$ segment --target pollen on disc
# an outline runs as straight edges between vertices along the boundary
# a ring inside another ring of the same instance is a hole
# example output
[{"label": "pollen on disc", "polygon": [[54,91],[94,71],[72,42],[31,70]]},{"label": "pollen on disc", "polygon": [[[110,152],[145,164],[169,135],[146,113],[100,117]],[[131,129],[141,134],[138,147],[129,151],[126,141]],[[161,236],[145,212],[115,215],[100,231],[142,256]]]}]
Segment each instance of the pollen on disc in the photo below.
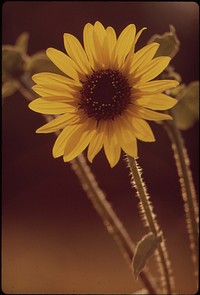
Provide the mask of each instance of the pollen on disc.
[{"label": "pollen on disc", "polygon": [[127,107],[130,101],[131,88],[127,80],[119,71],[115,70],[108,69],[106,70],[102,70],[95,72],[87,78],[82,87],[81,92],[79,107],[83,109],[89,117],[93,117],[97,120],[105,119],[114,119],[115,116],[121,114]]}]

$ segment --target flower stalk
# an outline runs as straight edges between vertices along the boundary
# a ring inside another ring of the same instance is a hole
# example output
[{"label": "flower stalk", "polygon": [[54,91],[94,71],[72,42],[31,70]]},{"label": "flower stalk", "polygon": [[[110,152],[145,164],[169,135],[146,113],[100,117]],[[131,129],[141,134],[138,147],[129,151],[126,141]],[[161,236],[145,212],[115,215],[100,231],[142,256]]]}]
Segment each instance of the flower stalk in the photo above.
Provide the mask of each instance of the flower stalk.
[{"label": "flower stalk", "polygon": [[141,170],[137,162],[134,158],[127,155],[127,159],[131,174],[132,178],[131,182],[133,186],[137,190],[137,194],[140,200],[140,204],[139,204],[141,211],[141,215],[145,226],[149,227],[149,232],[151,232],[157,237],[161,237],[162,239],[161,243],[157,246],[156,257],[158,264],[159,270],[161,275],[160,282],[161,280],[161,285],[165,294],[172,294],[174,291],[174,280],[172,276],[172,272],[171,267],[166,248],[165,242],[162,231],[160,229],[153,212],[153,207],[149,199],[150,198],[147,192],[145,184],[142,179],[141,174]]},{"label": "flower stalk", "polygon": [[[81,154],[70,162],[72,167],[89,199],[93,205],[99,215],[102,219],[103,223],[108,231],[110,233],[121,250],[123,255],[127,262],[130,267],[134,253],[135,246],[129,235],[118,217],[112,208],[111,204],[107,200],[104,193],[99,187],[97,182],[91,170],[87,164],[86,160],[83,154]],[[154,282],[154,280],[149,273],[147,268],[141,272],[139,276],[149,294],[158,294]],[[29,83],[25,81],[21,81],[18,90],[28,101],[31,101],[35,98],[34,94],[25,86],[30,87]],[[47,122],[52,121],[52,116],[48,115],[43,115]],[[57,135],[60,133],[58,131],[54,133]]]},{"label": "flower stalk", "polygon": [[192,254],[192,259],[194,266],[194,273],[197,278],[198,274],[198,254],[199,244],[198,221],[198,209],[197,198],[194,184],[190,167],[190,163],[186,147],[185,146],[183,138],[179,130],[176,125],[176,121],[174,117],[174,120],[169,122],[164,122],[164,127],[171,141],[173,151],[179,177],[179,180],[181,188],[182,198],[184,203],[184,207],[187,227],[188,234],[190,242],[190,246]]}]

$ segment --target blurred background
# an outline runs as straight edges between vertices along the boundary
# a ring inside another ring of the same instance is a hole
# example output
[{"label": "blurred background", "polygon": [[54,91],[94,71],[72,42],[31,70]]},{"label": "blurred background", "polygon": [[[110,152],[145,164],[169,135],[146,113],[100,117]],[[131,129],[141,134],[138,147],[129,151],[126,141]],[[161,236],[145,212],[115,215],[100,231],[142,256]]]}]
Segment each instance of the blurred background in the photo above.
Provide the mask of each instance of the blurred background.
[{"label": "blurred background", "polygon": [[[55,139],[54,134],[36,134],[35,130],[46,122],[41,115],[33,112],[27,107],[28,101],[18,92],[6,99],[2,109],[2,290],[8,294],[76,294],[85,293],[89,294],[102,293],[122,294],[131,293],[143,288],[142,282],[135,280],[119,249],[105,228],[80,185],[69,163],[64,163],[61,157],[55,160],[52,156],[52,149]],[[181,44],[180,50],[172,62],[176,71],[180,73],[185,84],[198,79],[199,54],[199,8],[196,2],[140,2],[94,1],[90,2],[28,1],[20,2],[8,1],[3,4],[2,15],[2,44],[14,44],[18,36],[26,30],[30,35],[28,54],[31,55],[50,46],[64,51],[63,33],[67,32],[73,34],[82,42],[82,33],[84,25],[88,22],[101,21],[105,26],[112,25],[118,34],[130,23],[135,23],[138,30],[145,26],[149,28],[142,35],[137,44],[137,49],[145,45],[153,34],[162,34],[169,30],[170,23],[174,26]],[[196,290],[184,217],[184,212],[177,174],[169,139],[161,125],[152,122],[151,126],[157,140],[153,143],[138,142],[139,148],[139,163],[143,169],[143,176],[148,188],[158,221],[164,233],[176,281],[176,293],[181,294],[194,294]],[[138,200],[130,186],[129,172],[122,155],[120,162],[115,168],[111,169],[102,151],[95,159],[91,167],[107,197],[135,243],[146,233],[138,212]],[[198,175],[199,125],[195,124],[192,128],[182,133],[187,147],[196,188],[198,194]],[[152,271],[156,273],[152,258],[149,262]]]}]

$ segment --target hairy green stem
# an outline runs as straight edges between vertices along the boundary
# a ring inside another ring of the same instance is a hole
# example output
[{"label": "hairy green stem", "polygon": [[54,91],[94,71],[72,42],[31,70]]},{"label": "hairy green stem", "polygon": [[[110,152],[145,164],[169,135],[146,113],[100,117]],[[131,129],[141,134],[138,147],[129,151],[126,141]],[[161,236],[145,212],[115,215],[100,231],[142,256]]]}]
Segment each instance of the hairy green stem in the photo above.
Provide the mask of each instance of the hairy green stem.
[{"label": "hairy green stem", "polygon": [[184,205],[185,214],[187,226],[188,234],[190,242],[190,246],[192,253],[192,259],[194,264],[194,268],[195,276],[199,275],[198,274],[198,260],[199,244],[198,221],[198,206],[194,183],[193,184],[192,173],[190,167],[190,162],[181,132],[179,130],[176,126],[175,117],[174,120],[169,122],[164,122],[164,127],[171,141],[178,173]]},{"label": "hairy green stem", "polygon": [[156,254],[156,256],[161,276],[160,280],[162,285],[163,291],[166,294],[172,294],[174,291],[174,281],[172,276],[172,272],[167,252],[164,238],[162,233],[156,220],[155,215],[153,212],[153,207],[149,199],[150,198],[147,192],[146,187],[142,179],[141,174],[141,169],[138,165],[136,159],[135,159],[127,155],[128,163],[130,168],[132,179],[132,183],[136,190],[141,203],[140,202],[140,206],[142,213],[142,217],[144,221],[146,226],[148,227],[150,232],[154,232],[155,236],[162,236],[162,241],[159,245]]},{"label": "hairy green stem", "polygon": [[[123,255],[128,263],[130,267],[134,253],[135,246],[124,227],[120,220],[115,213],[110,204],[107,200],[104,193],[99,187],[97,182],[87,163],[83,154],[74,159],[71,163],[72,168],[76,174],[79,179],[82,186],[97,212],[101,218],[108,231],[112,236],[122,251]],[[154,283],[154,279],[150,275],[147,269],[141,272],[139,277],[150,294],[157,294],[156,288]],[[24,97],[30,101],[31,101],[35,98],[33,94],[25,87],[26,85],[25,83],[21,83],[19,90]],[[54,116],[49,116],[43,115],[48,123]],[[60,132],[55,132],[57,136]]]}]

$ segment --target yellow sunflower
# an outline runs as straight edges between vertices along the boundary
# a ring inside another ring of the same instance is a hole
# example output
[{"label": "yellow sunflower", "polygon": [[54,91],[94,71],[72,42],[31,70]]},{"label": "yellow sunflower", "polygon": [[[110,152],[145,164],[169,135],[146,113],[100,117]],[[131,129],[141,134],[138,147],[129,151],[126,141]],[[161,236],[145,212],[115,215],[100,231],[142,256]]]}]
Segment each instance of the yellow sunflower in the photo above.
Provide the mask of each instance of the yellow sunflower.
[{"label": "yellow sunflower", "polygon": [[152,110],[166,110],[176,105],[176,100],[161,92],[177,86],[179,82],[172,80],[151,80],[158,76],[167,66],[170,61],[170,57],[164,56],[153,58],[159,46],[157,43],[150,44],[135,52],[135,45],[145,27],[136,34],[136,28],[134,24],[128,25],[117,38],[114,29],[109,26],[105,28],[98,20],[94,25],[87,23],[84,28],[83,35],[84,48],[74,35],[64,33],[64,44],[67,54],[53,48],[48,48],[46,54],[55,65],[62,71],[63,75],[47,72],[37,74],[32,77],[35,84],[32,89],[41,96],[29,104],[30,109],[43,114],[52,114],[58,117],[36,130],[37,133],[49,133],[62,129],[54,144],[53,153],[54,158],[62,156],[65,162],[72,160],[88,147],[87,154],[90,163],[103,147],[111,167],[115,166],[120,159],[121,149],[130,156],[137,157],[137,139],[147,142],[155,141],[153,133],[146,120],[155,121],[172,119],[169,115]]}]

